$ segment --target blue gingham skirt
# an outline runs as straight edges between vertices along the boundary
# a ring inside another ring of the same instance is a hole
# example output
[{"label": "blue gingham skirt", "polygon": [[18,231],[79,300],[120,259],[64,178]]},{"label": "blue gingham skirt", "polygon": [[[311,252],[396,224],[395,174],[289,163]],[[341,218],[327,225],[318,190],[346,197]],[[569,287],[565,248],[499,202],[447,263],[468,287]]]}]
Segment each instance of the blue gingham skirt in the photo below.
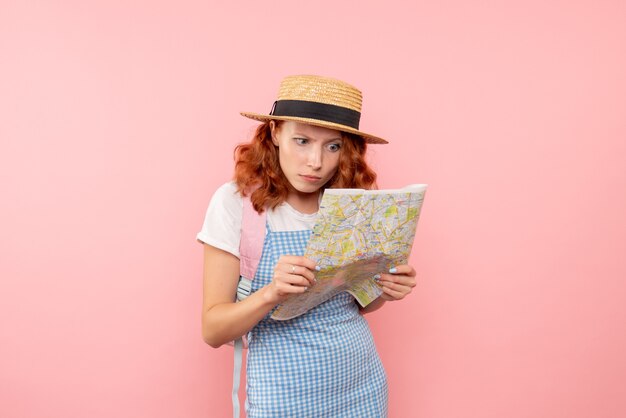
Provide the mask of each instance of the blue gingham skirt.
[{"label": "blue gingham skirt", "polygon": [[[247,389],[246,410],[248,418],[271,417],[351,417],[386,417],[388,396],[386,376],[376,349],[368,324],[359,312],[354,298],[349,293],[341,293],[303,315],[286,321],[277,321],[270,318],[271,312],[250,331],[249,338],[249,350],[247,358]],[[273,274],[273,268],[281,255],[303,255],[311,231],[268,232],[264,243],[263,254],[252,287],[253,292],[269,283]]]}]

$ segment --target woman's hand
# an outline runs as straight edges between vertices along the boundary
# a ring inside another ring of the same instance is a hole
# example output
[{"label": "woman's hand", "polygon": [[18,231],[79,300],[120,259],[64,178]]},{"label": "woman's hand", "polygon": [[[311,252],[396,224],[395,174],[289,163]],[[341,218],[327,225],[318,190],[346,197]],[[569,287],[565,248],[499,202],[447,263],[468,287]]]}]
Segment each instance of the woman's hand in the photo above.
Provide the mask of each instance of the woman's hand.
[{"label": "woman's hand", "polygon": [[416,285],[416,271],[409,265],[401,265],[391,269],[389,273],[382,273],[377,281],[382,287],[383,293],[380,297],[387,301],[393,301],[402,299],[409,294]]},{"label": "woman's hand", "polygon": [[311,260],[302,256],[298,256],[282,255],[275,266],[271,283],[267,287],[265,292],[268,300],[277,304],[282,302],[291,295],[304,293],[307,289],[315,283],[314,271],[317,265]]}]

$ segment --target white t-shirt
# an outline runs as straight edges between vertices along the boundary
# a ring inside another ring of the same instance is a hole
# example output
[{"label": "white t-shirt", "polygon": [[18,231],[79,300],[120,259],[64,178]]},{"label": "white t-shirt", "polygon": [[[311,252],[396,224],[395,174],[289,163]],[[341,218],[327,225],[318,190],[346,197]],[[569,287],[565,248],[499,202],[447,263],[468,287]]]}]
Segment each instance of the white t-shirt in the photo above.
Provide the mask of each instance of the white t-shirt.
[{"label": "white t-shirt", "polygon": [[[223,185],[216,190],[209,204],[201,231],[197,235],[197,240],[223,250],[239,257],[240,232],[243,209],[243,201],[234,182],[230,182]],[[312,230],[316,220],[317,214],[302,214],[285,202],[273,209],[267,212],[267,221],[271,230],[276,232],[287,231]]]}]

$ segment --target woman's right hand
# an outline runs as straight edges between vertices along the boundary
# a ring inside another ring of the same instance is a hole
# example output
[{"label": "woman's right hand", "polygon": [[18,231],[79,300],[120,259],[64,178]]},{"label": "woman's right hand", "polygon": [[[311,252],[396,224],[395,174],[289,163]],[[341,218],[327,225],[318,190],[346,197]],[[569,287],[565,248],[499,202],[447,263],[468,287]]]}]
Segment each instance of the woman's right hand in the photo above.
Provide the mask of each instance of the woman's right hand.
[{"label": "woman's right hand", "polygon": [[316,268],[315,262],[303,256],[282,255],[279,259],[274,268],[274,272],[271,283],[267,286],[266,293],[268,301],[278,304],[282,302],[291,295],[304,293],[307,289],[315,283],[315,277],[314,272]]}]

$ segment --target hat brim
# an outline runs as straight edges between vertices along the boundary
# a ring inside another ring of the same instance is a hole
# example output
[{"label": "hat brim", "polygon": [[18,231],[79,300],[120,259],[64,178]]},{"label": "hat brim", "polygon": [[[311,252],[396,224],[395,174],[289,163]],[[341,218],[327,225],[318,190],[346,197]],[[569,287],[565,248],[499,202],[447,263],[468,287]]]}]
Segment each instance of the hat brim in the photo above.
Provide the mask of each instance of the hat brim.
[{"label": "hat brim", "polygon": [[294,121],[341,131],[353,134],[362,137],[366,143],[377,144],[388,144],[388,141],[376,136],[362,132],[356,129],[343,125],[331,122],[315,119],[297,117],[287,116],[280,116],[260,114],[247,112],[240,112],[241,115],[248,118],[263,122],[274,120]]}]

